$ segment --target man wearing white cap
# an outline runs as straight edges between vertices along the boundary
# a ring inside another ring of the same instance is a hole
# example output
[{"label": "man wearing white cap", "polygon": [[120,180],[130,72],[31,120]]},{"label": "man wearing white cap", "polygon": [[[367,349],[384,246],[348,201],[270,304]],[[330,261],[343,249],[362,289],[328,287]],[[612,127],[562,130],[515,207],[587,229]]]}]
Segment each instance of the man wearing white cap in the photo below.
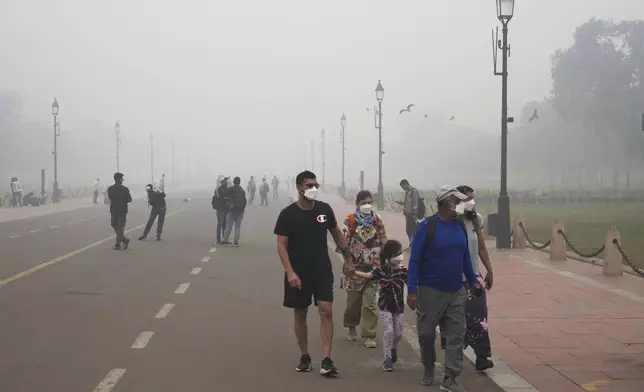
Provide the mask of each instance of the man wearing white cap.
[{"label": "man wearing white cap", "polygon": [[435,364],[436,360],[435,347],[436,329],[441,319],[445,320],[446,339],[445,372],[441,385],[441,390],[449,392],[463,392],[456,380],[463,368],[463,348],[466,325],[465,314],[465,305],[467,293],[463,283],[463,273],[470,287],[481,290],[481,285],[474,272],[468,247],[468,236],[464,225],[457,212],[464,209],[459,205],[468,198],[453,186],[443,186],[436,195],[438,213],[420,222],[413,238],[408,270],[408,291],[407,304],[417,313],[417,325],[422,362],[424,367],[423,385],[436,385],[435,374]]}]

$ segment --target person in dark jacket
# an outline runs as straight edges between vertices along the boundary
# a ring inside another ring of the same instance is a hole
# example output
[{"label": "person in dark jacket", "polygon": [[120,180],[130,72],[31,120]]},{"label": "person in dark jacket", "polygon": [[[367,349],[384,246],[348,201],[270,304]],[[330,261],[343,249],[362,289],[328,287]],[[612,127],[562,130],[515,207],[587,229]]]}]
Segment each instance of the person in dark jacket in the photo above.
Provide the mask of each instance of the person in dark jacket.
[{"label": "person in dark jacket", "polygon": [[148,198],[148,202],[151,207],[150,216],[143,233],[139,240],[145,240],[151,229],[158,215],[157,232],[156,240],[160,242],[166,213],[166,201],[165,199],[166,195],[162,189],[153,187],[152,184],[145,185]]},{"label": "person in dark jacket", "polygon": [[113,175],[115,183],[108,188],[107,192],[110,202],[111,225],[115,232],[116,236],[116,242],[113,249],[118,250],[128,248],[130,240],[125,237],[124,231],[126,223],[128,210],[128,205],[132,200],[130,192],[128,188],[122,185],[123,181],[123,174],[118,172]]},{"label": "person in dark jacket", "polygon": [[219,187],[215,190],[214,195],[212,201],[212,206],[217,212],[217,225],[216,244],[221,245],[222,238],[224,234],[226,227],[226,221],[229,210],[228,200],[227,193],[228,188],[227,185],[228,178],[227,177],[220,181]]},{"label": "person in dark jacket", "polygon": [[235,235],[233,245],[238,248],[239,244],[240,234],[244,212],[247,202],[245,191],[240,185],[241,181],[239,177],[235,177],[233,181],[233,186],[227,190],[227,194],[230,208],[230,210],[226,219],[227,226],[225,232],[223,245],[230,245],[229,239],[234,223],[235,227]]}]

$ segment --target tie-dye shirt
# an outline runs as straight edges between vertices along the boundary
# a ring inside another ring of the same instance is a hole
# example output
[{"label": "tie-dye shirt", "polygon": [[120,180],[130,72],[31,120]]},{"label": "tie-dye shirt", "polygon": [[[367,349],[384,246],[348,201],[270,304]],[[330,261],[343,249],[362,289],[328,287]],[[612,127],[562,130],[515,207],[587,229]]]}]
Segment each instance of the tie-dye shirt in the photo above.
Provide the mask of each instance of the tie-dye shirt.
[{"label": "tie-dye shirt", "polygon": [[379,284],[379,310],[386,311],[395,314],[399,314],[404,313],[404,286],[407,279],[407,269],[403,266],[396,268],[392,267],[388,262],[379,267],[374,268],[372,272],[374,280],[378,280]]}]

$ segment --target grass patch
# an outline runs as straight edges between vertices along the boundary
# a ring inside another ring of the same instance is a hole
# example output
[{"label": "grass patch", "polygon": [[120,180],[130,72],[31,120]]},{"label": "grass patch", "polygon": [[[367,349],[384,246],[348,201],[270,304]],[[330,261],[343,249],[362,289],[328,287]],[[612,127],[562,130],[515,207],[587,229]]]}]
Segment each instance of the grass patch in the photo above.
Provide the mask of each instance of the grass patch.
[{"label": "grass patch", "polygon": [[[542,243],[550,239],[552,227],[555,219],[564,223],[565,230],[571,242],[579,251],[588,253],[597,249],[604,244],[606,232],[613,226],[617,226],[621,234],[621,243],[630,260],[640,268],[644,268],[644,204],[633,203],[613,204],[572,204],[566,205],[556,204],[544,204],[540,205],[530,204],[511,204],[511,214],[514,224],[514,217],[518,214],[522,214],[525,219],[528,234],[533,241]],[[495,212],[497,206],[489,205],[477,205],[477,210],[484,215]]]}]

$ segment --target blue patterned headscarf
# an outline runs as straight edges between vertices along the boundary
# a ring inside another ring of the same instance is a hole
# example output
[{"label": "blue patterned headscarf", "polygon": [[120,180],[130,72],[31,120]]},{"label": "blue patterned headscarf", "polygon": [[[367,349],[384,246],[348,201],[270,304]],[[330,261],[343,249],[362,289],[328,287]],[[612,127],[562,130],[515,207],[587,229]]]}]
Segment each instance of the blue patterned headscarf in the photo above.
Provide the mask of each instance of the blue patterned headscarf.
[{"label": "blue patterned headscarf", "polygon": [[375,215],[376,214],[372,211],[368,214],[361,212],[359,208],[355,210],[355,215],[356,221],[358,225],[365,226],[370,226],[374,223],[373,222]]}]

